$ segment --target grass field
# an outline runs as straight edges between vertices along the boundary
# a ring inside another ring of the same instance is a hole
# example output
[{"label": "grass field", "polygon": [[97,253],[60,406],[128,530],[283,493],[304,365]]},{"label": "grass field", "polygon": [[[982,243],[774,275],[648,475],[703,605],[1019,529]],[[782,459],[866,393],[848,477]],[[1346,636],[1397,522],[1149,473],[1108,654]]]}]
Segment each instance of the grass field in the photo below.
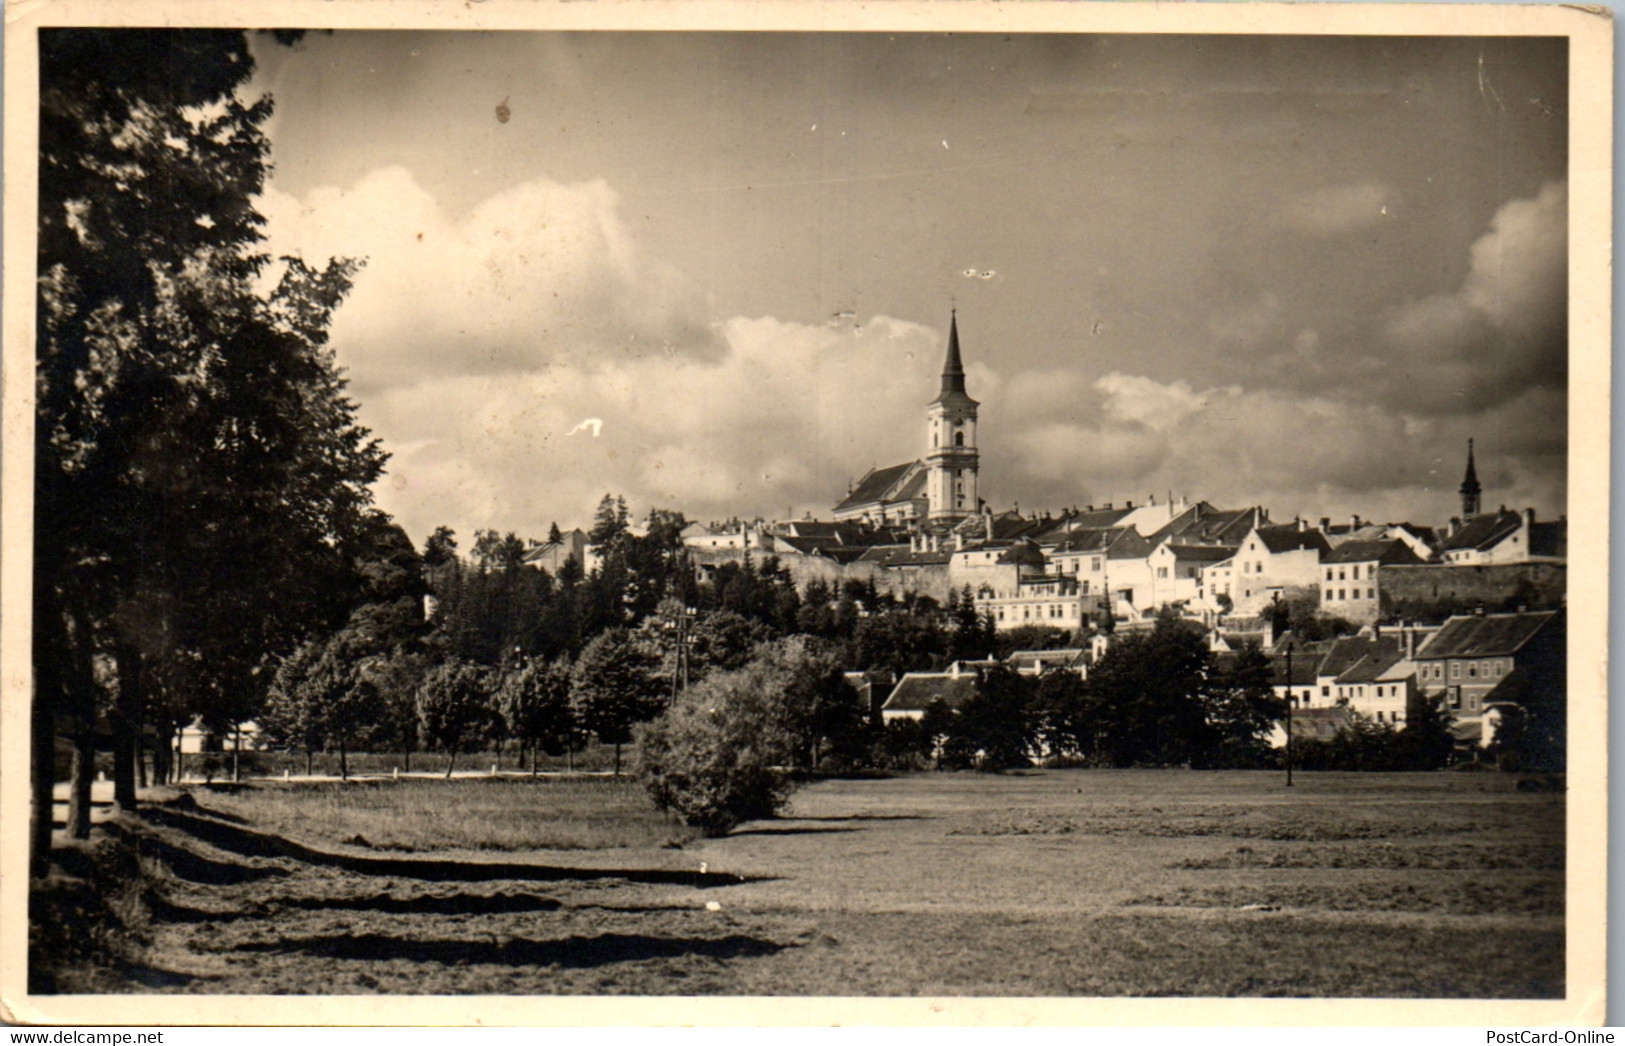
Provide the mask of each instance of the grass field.
[{"label": "grass field", "polygon": [[[1514,779],[1495,774],[1303,774],[1289,791],[1276,774],[1072,770],[993,776],[965,773],[817,783],[796,793],[785,818],[748,824],[723,839],[694,839],[654,813],[631,786],[611,781],[427,781],[320,787],[261,786],[233,792],[194,791],[135,822],[113,822],[100,849],[64,851],[65,870],[93,880],[121,875],[110,851],[139,853],[140,891],[117,901],[115,914],[141,933],[118,968],[64,967],[42,988],[242,993],[548,993],[906,995],[1110,995],[1538,998],[1563,995],[1563,794],[1516,792]],[[59,904],[90,902],[58,889]]]}]

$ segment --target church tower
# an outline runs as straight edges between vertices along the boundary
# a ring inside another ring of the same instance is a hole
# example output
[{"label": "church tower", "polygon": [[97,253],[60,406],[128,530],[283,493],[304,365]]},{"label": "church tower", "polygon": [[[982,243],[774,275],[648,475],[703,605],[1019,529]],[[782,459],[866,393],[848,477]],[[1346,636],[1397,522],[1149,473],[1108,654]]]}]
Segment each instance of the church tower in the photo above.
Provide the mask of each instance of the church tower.
[{"label": "church tower", "polygon": [[977,402],[967,395],[957,331],[956,311],[952,316],[946,356],[939,395],[928,407],[928,448],[926,458],[928,515],[930,519],[959,519],[979,512],[978,483],[979,456],[976,442]]},{"label": "church tower", "polygon": [[1473,439],[1468,440],[1468,457],[1464,479],[1459,489],[1462,501],[1462,520],[1468,520],[1480,514],[1482,489],[1476,475],[1473,448]]}]

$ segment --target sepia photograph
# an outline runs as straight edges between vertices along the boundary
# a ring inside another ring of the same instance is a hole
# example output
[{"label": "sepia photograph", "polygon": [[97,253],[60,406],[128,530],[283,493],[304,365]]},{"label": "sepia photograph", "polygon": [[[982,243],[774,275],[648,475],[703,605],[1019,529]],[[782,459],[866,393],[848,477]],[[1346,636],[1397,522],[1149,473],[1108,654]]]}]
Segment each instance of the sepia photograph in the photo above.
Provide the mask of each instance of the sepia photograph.
[{"label": "sepia photograph", "polygon": [[[109,4],[45,5],[7,32],[4,597],[5,1012],[27,1021],[462,1023],[479,996],[492,1022],[658,1022],[705,998],[755,998],[752,1023],[795,1023],[923,1000],[994,1000],[1054,1019],[1263,1023],[1272,999],[1327,1003],[1296,1021],[1602,1022],[1612,24],[1583,9],[1078,5],[491,5],[424,20],[391,3],[115,13]],[[243,1015],[235,996],[295,996]]]}]

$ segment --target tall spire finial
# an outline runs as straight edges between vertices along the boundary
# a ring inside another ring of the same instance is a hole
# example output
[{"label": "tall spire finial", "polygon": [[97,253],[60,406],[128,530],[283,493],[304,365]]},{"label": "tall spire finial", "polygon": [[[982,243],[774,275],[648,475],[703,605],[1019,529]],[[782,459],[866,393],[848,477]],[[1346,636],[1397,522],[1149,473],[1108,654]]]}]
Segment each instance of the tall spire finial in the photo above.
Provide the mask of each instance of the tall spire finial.
[{"label": "tall spire finial", "polygon": [[1474,440],[1470,438],[1468,442],[1468,457],[1464,479],[1459,489],[1462,501],[1462,513],[1464,519],[1478,515],[1480,511],[1482,488],[1476,475],[1474,455]]}]

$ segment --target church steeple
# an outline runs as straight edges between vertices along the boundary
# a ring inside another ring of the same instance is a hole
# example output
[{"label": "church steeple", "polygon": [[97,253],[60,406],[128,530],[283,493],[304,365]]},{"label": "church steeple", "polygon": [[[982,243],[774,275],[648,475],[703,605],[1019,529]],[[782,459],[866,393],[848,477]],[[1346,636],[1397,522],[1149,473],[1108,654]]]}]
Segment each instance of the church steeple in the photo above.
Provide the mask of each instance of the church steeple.
[{"label": "church steeple", "polygon": [[926,493],[929,519],[958,519],[977,513],[980,503],[978,488],[979,455],[976,442],[977,402],[967,395],[955,312],[952,316],[939,397],[929,405],[927,414],[929,447],[925,460],[927,471]]},{"label": "church steeple", "polygon": [[951,321],[947,349],[938,398],[931,404],[972,409],[979,405],[967,395],[965,383],[965,374],[961,356],[957,326],[957,313],[955,309],[951,314]]},{"label": "church steeple", "polygon": [[1479,514],[1481,509],[1480,500],[1482,489],[1476,475],[1474,456],[1474,440],[1468,439],[1468,457],[1464,479],[1459,489],[1462,501],[1462,516],[1465,521]]}]

